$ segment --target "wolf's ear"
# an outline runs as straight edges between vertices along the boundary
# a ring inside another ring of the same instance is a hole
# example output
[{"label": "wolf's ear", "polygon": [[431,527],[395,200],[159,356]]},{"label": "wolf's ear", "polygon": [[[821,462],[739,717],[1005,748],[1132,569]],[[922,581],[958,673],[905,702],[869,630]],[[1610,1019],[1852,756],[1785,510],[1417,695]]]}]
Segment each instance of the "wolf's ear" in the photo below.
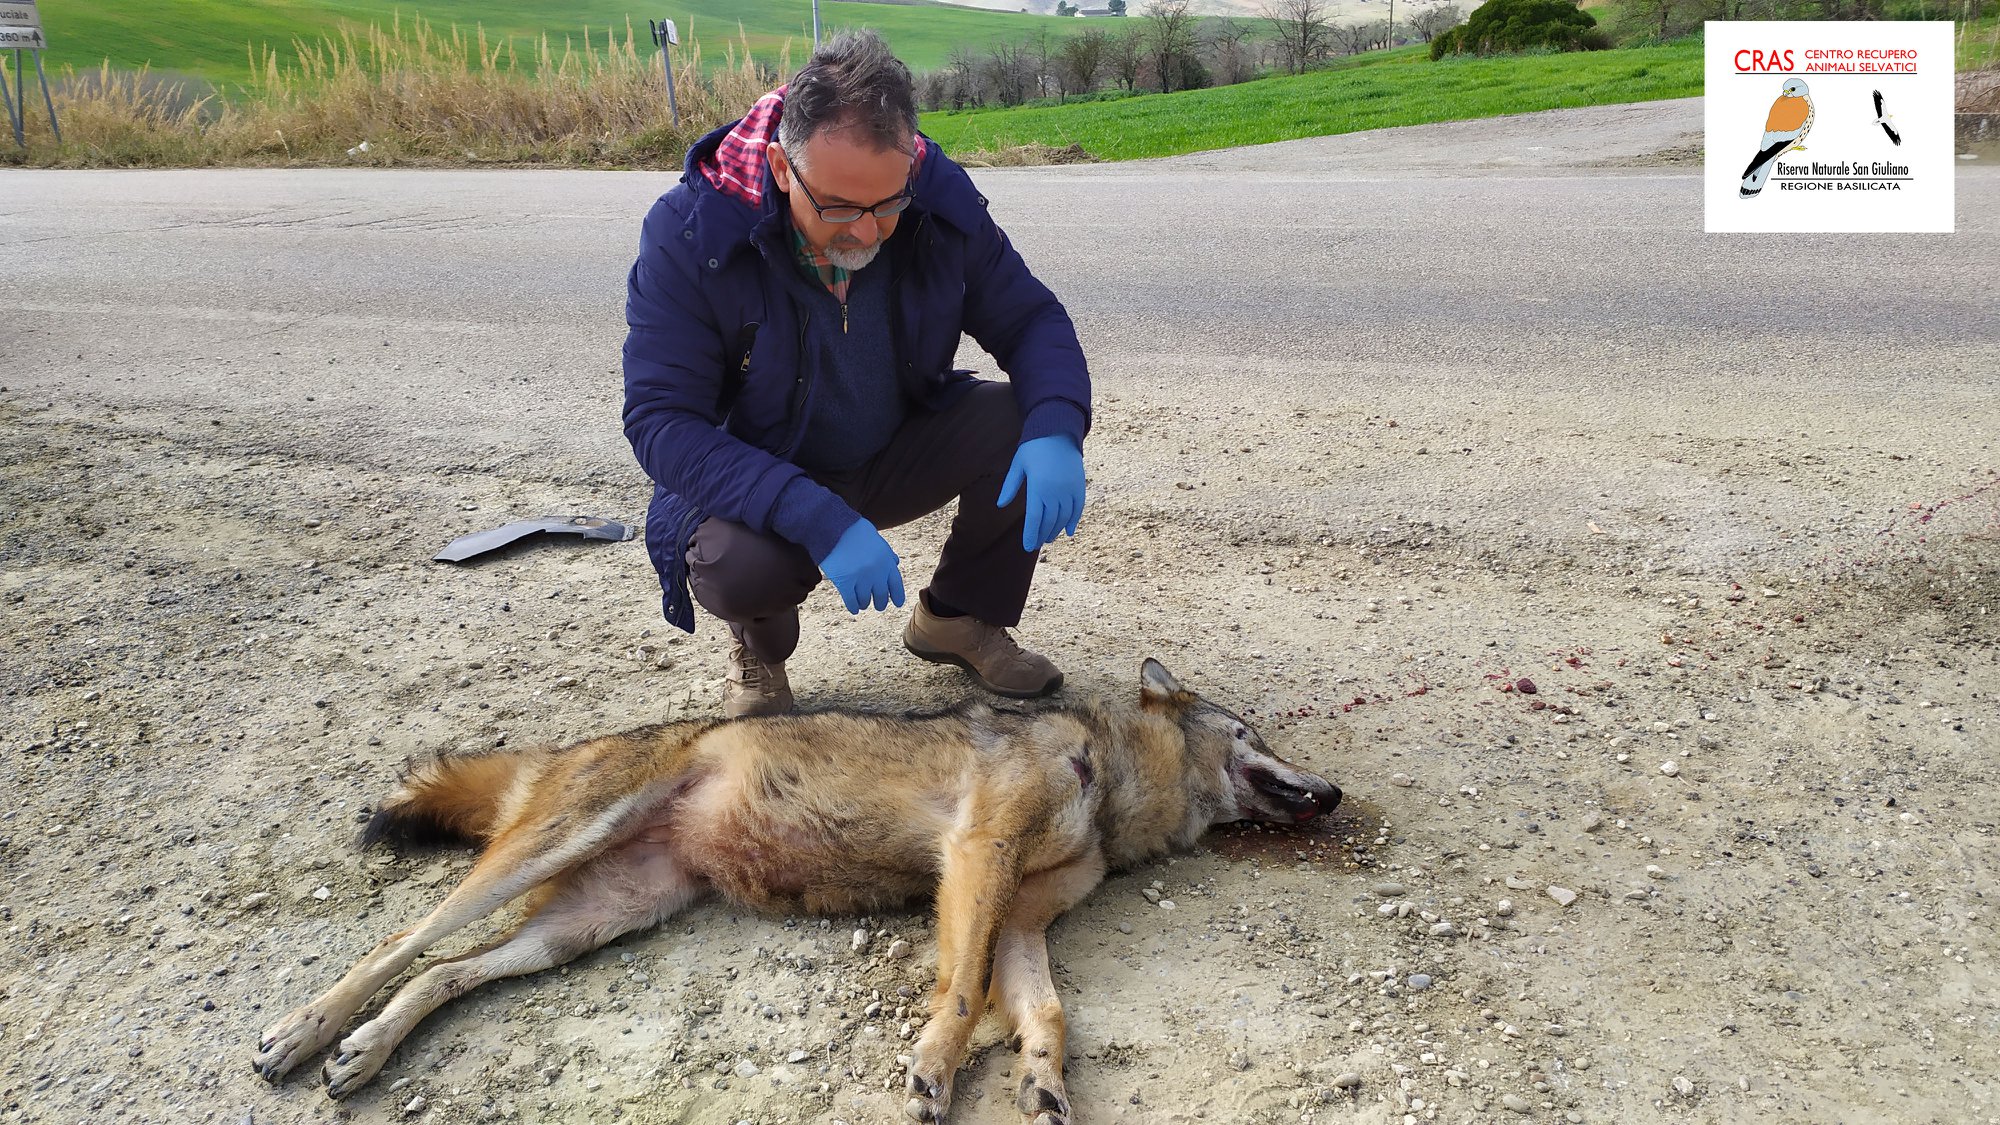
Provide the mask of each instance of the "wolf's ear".
[{"label": "wolf's ear", "polygon": [[1152,704],[1165,704],[1174,701],[1176,697],[1185,694],[1185,689],[1166,668],[1155,659],[1147,658],[1142,665],[1142,702]]}]

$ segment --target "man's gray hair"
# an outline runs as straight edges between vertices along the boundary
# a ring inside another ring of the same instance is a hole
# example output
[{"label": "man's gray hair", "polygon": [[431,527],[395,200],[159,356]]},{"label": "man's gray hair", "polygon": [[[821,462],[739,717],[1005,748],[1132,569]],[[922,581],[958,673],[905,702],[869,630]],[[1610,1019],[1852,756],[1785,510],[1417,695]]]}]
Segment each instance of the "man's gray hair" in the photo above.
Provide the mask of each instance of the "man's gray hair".
[{"label": "man's gray hair", "polygon": [[777,137],[791,163],[802,164],[808,140],[827,132],[852,131],[879,149],[911,152],[918,123],[911,73],[875,31],[843,33],[822,44],[788,85]]}]

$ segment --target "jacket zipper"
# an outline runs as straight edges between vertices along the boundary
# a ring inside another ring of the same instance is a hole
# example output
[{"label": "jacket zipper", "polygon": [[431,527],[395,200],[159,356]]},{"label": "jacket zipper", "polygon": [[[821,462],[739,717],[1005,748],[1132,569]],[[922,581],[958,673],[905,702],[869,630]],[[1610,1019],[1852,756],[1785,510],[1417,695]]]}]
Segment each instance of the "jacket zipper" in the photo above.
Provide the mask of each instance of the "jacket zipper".
[{"label": "jacket zipper", "polygon": [[789,409],[792,419],[792,431],[781,456],[788,458],[795,452],[803,436],[805,419],[804,410],[809,393],[809,383],[808,332],[811,314],[810,309],[801,307],[798,334],[798,352],[800,372],[795,378],[795,384]]}]

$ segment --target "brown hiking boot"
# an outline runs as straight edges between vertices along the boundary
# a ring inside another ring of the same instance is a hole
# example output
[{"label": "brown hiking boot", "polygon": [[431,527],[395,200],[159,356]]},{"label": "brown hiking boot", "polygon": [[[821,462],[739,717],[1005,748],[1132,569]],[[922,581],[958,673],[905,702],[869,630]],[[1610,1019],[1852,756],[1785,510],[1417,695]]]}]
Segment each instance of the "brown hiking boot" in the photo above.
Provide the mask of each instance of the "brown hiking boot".
[{"label": "brown hiking boot", "polygon": [[739,641],[731,648],[729,669],[723,692],[723,713],[726,718],[735,718],[786,713],[792,710],[794,702],[783,663],[763,664]]},{"label": "brown hiking boot", "polygon": [[1022,649],[1004,629],[967,616],[943,619],[931,613],[920,597],[903,636],[905,647],[916,656],[929,661],[959,665],[971,673],[974,679],[989,691],[1012,698],[1035,698],[1056,691],[1063,683],[1062,673],[1045,657]]}]

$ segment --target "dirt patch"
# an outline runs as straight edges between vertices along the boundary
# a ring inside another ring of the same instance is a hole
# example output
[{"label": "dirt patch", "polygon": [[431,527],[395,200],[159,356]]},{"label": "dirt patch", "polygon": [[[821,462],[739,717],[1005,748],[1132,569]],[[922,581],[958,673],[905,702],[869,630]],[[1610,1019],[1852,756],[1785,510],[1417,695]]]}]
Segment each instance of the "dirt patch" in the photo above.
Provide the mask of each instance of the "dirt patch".
[{"label": "dirt patch", "polygon": [[954,157],[963,166],[973,168],[1085,164],[1098,163],[1100,159],[1088,152],[1078,143],[1059,147],[1040,143],[1032,143],[996,150],[977,150]]},{"label": "dirt patch", "polygon": [[1675,139],[1659,149],[1616,159],[1594,162],[1584,166],[1609,168],[1626,167],[1697,168],[1702,166],[1705,154],[1705,140],[1699,133],[1687,133]]},{"label": "dirt patch", "polygon": [[[1070,670],[1074,693],[1134,690],[1139,657],[1157,655],[1192,685],[1247,712],[1274,748],[1344,786],[1339,814],[1309,828],[1218,830],[1197,852],[1115,876],[1051,932],[1081,1122],[1315,1122],[1532,1121],[1965,1121],[1994,1113],[2000,1018],[1990,946],[2000,827],[1983,793],[1997,753],[2000,489],[1987,471],[1942,497],[1848,513],[1783,551],[1664,565],[1644,536],[1621,532],[1566,546],[1387,520],[1327,528],[1217,491],[1172,519],[1116,488],[1092,501],[1096,533],[1053,548],[1037,591],[1038,643]],[[641,545],[547,541],[462,568],[427,561],[453,534],[577,505],[572,481],[521,464],[394,466],[323,453],[288,423],[129,409],[102,419],[15,411],[3,420],[0,601],[6,613],[3,855],[0,1121],[866,1122],[891,1120],[936,949],[922,910],[875,918],[759,918],[708,905],[556,970],[479,989],[424,1022],[372,1087],[336,1108],[306,1070],[270,1089],[248,1070],[256,1032],[435,902],[468,865],[460,852],[358,853],[349,844],[408,754],[584,736],[715,707],[722,639],[666,630]],[[892,619],[854,619],[815,599],[793,679],[805,702],[927,707],[964,692],[951,672],[899,660]],[[1013,1054],[991,1026],[961,1083],[956,1122],[1012,1123]],[[1149,447],[1139,404],[1105,402],[1096,457],[1138,456]],[[1718,452],[1752,489],[1769,449]],[[908,533],[910,566],[935,555],[942,523]],[[1231,416],[1242,432],[1277,433],[1292,421]]]}]

